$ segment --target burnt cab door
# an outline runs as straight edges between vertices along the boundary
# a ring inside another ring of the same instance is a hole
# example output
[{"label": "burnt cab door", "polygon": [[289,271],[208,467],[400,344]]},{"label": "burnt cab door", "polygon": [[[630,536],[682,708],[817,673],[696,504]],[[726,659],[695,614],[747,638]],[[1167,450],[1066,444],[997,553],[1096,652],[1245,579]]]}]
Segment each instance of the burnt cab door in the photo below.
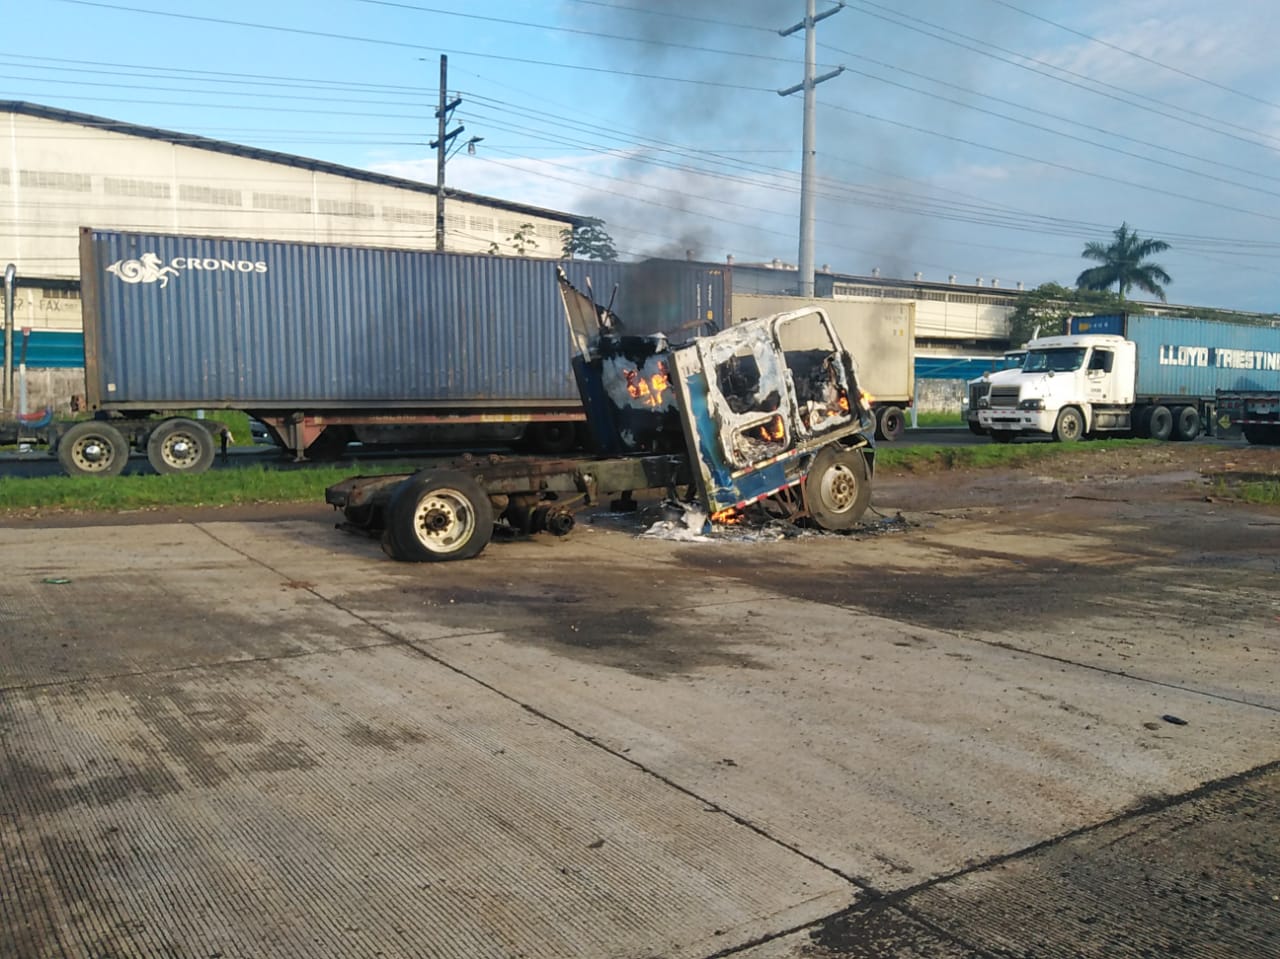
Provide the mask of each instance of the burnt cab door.
[{"label": "burnt cab door", "polygon": [[845,434],[862,430],[859,405],[850,399],[856,396],[856,379],[851,358],[839,342],[825,313],[817,308],[746,321],[673,352],[681,416],[701,495],[712,512],[752,502],[793,484],[802,478],[805,454]]}]

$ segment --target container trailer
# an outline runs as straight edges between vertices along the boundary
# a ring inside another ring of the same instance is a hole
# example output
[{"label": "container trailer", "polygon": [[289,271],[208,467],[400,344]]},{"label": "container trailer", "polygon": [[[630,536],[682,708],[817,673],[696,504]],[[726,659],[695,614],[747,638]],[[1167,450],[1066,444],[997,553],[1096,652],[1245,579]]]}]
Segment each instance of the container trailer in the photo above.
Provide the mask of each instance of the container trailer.
[{"label": "container trailer", "polygon": [[[113,475],[123,471],[130,449],[144,450],[158,472],[201,472],[211,464],[219,432],[216,410],[239,409],[266,425],[280,444],[300,458],[332,458],[352,440],[381,444],[471,441],[483,430],[490,442],[523,437],[541,452],[567,452],[586,418],[564,358],[568,344],[551,260],[411,251],[306,243],[85,229],[81,231],[81,279],[84,319],[86,400],[94,419],[49,431],[51,443],[68,473]],[[584,286],[589,279],[641,323],[674,330],[716,328],[723,322],[727,285],[723,270],[678,261],[651,261],[640,264],[565,263],[570,276]],[[196,409],[214,414],[209,421],[192,416]]]},{"label": "container trailer", "polygon": [[1048,436],[1067,443],[1086,436],[1131,435],[1162,440],[1189,440],[1217,426],[1220,391],[1280,390],[1280,329],[1181,317],[1122,313],[1070,318],[1067,335],[1032,339],[1021,369],[992,383],[979,402],[979,422],[995,442],[1009,442],[1019,435]]}]

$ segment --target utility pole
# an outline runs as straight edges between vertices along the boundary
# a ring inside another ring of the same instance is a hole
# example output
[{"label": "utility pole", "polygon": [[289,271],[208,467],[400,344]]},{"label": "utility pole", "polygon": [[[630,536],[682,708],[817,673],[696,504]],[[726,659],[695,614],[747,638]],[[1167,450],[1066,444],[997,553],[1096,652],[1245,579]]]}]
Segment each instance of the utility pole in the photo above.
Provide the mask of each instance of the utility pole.
[{"label": "utility pole", "polygon": [[444,212],[446,151],[449,143],[464,131],[465,127],[460,126],[451,132],[446,133],[449,114],[461,104],[461,98],[455,98],[452,102],[447,99],[447,55],[440,55],[440,83],[438,107],[435,115],[438,121],[437,139],[429,145],[437,150],[436,215],[436,251],[443,252],[445,248],[445,217]]},{"label": "utility pole", "polygon": [[807,0],[806,20],[778,32],[784,38],[804,28],[806,44],[805,71],[803,83],[778,91],[779,95],[785,97],[803,89],[804,95],[799,256],[799,294],[808,298],[814,296],[814,244],[815,240],[813,184],[816,151],[815,86],[837,76],[846,69],[842,66],[821,76],[816,76],[816,23],[833,15],[845,7],[843,2],[820,15],[816,15],[816,0]]}]

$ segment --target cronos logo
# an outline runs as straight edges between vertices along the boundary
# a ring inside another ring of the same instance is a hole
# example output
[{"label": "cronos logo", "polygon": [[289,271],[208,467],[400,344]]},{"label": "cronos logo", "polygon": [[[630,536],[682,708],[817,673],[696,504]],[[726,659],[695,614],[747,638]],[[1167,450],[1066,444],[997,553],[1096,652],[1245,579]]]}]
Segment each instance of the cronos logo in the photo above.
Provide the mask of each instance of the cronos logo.
[{"label": "cronos logo", "polygon": [[170,277],[175,277],[186,271],[229,272],[265,274],[269,270],[265,261],[229,260],[214,258],[176,257],[166,265],[156,253],[147,252],[135,259],[120,260],[107,266],[106,270],[124,282],[132,284],[159,282],[162,289],[168,284]]}]

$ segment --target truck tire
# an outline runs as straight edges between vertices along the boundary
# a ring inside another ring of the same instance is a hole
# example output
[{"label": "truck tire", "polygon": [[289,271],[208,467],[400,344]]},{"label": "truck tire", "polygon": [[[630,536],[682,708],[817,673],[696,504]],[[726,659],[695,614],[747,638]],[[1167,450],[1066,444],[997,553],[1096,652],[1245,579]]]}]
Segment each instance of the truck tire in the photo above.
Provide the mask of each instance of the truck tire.
[{"label": "truck tire", "polygon": [[968,421],[967,424],[971,433],[978,436],[987,435],[988,431],[975,421]]},{"label": "truck tire", "polygon": [[803,492],[805,506],[814,523],[823,529],[831,531],[847,530],[855,527],[869,505],[871,494],[871,479],[866,460],[861,452],[829,444],[818,452],[805,478]]},{"label": "truck tire", "polygon": [[1008,430],[993,429],[989,432],[992,442],[1000,444],[1007,444],[1013,442],[1016,435],[1015,431]]},{"label": "truck tire", "polygon": [[159,475],[182,473],[196,475],[204,472],[212,465],[215,456],[214,439],[209,430],[197,421],[183,418],[173,418],[163,422],[152,431],[147,443],[147,456],[152,467]]},{"label": "truck tire", "polygon": [[117,476],[123,472],[127,464],[130,446],[119,429],[104,421],[91,420],[75,424],[62,435],[57,445],[57,457],[65,472],[71,476]]},{"label": "truck tire", "polygon": [[1275,426],[1265,425],[1244,425],[1241,430],[1245,439],[1250,445],[1280,445],[1280,425]]},{"label": "truck tire", "polygon": [[1055,426],[1053,435],[1055,440],[1064,443],[1073,443],[1078,441],[1083,437],[1085,430],[1085,423],[1083,415],[1079,410],[1073,407],[1066,407],[1060,411]]},{"label": "truck tire", "polygon": [[456,471],[423,471],[403,481],[391,498],[387,507],[384,546],[394,559],[414,562],[459,560],[472,558],[481,552],[492,537],[494,517],[490,498],[470,475]]},{"label": "truck tire", "polygon": [[1147,432],[1150,438],[1159,441],[1165,441],[1169,439],[1173,429],[1173,415],[1167,407],[1160,405],[1152,408]]},{"label": "truck tire", "polygon": [[1151,418],[1154,408],[1150,406],[1142,406],[1133,417],[1132,422],[1133,426],[1132,431],[1135,437],[1142,438],[1150,438],[1150,432]]},{"label": "truck tire", "polygon": [[1201,418],[1196,407],[1192,406],[1182,406],[1174,409],[1172,413],[1173,422],[1172,429],[1172,439],[1179,441],[1192,441],[1200,435],[1202,426]]},{"label": "truck tire", "polygon": [[877,411],[875,436],[879,440],[886,442],[895,442],[900,440],[905,430],[905,415],[900,407],[892,406],[886,406]]}]

